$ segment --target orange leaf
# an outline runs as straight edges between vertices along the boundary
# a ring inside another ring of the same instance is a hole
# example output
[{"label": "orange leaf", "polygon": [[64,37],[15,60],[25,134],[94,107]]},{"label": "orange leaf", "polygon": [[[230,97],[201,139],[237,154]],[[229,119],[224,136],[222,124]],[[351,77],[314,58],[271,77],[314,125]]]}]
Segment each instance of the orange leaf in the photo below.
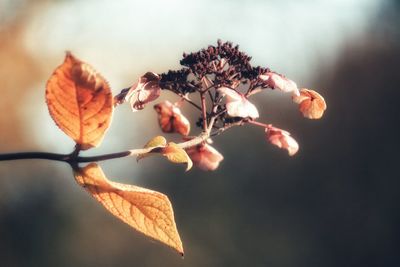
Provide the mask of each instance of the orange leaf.
[{"label": "orange leaf", "polygon": [[109,126],[111,121],[113,108],[113,100],[110,88],[106,80],[89,65],[74,57],[71,53],[67,52],[64,63],[57,68],[52,75],[49,80],[46,87],[46,99],[49,111],[51,116],[61,130],[63,131],[85,150],[96,146],[102,141],[105,132]]},{"label": "orange leaf", "polygon": [[99,166],[95,163],[91,163],[85,167],[77,170],[74,173],[77,183],[82,186],[112,214],[138,231],[175,249],[183,256],[183,250],[182,243],[175,224],[172,206],[167,196],[161,193],[147,189],[131,185],[113,182],[108,180]]}]

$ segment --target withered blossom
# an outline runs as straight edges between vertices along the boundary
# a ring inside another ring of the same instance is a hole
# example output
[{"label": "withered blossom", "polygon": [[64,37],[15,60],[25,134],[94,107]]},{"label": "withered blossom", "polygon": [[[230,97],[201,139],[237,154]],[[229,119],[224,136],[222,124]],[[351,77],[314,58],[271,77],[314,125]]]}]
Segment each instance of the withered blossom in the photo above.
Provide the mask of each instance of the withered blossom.
[{"label": "withered blossom", "polygon": [[224,158],[215,148],[208,144],[204,143],[201,144],[187,149],[186,150],[187,154],[188,154],[192,161],[194,165],[205,171],[212,171],[218,168],[218,167],[220,163]]},{"label": "withered blossom", "polygon": [[265,128],[265,131],[267,139],[270,143],[280,148],[285,149],[287,150],[289,155],[292,156],[297,153],[298,149],[299,151],[299,146],[295,139],[290,136],[290,133],[284,130],[274,127],[270,124],[269,126]]},{"label": "withered blossom", "polygon": [[154,108],[158,114],[158,118],[159,124],[163,132],[169,133],[173,133],[175,132],[185,136],[189,134],[190,130],[190,123],[186,117],[182,114],[180,109],[173,104],[168,101],[165,101],[155,105]]},{"label": "withered blossom", "polygon": [[281,75],[274,72],[268,72],[266,73],[259,76],[259,77],[265,84],[274,89],[278,89],[282,91],[287,93],[291,93],[294,95],[298,95],[300,94],[296,83],[293,81]]},{"label": "withered blossom", "polygon": [[221,93],[226,96],[226,106],[227,112],[230,117],[235,117],[250,118],[255,119],[259,117],[259,114],[257,109],[254,104],[253,104],[242,94],[232,89],[226,87],[222,87],[217,90]]},{"label": "withered blossom", "polygon": [[152,72],[148,72],[140,77],[136,83],[131,86],[125,97],[125,101],[129,101],[134,112],[143,109],[147,103],[153,101],[159,97],[161,92],[159,84],[160,79],[159,75]]},{"label": "withered blossom", "polygon": [[299,104],[299,109],[303,116],[310,119],[317,119],[321,118],[323,114],[327,107],[326,103],[324,99],[320,94],[313,90],[312,90],[304,88],[300,90],[300,95],[298,96],[293,96],[293,101],[298,104]]}]

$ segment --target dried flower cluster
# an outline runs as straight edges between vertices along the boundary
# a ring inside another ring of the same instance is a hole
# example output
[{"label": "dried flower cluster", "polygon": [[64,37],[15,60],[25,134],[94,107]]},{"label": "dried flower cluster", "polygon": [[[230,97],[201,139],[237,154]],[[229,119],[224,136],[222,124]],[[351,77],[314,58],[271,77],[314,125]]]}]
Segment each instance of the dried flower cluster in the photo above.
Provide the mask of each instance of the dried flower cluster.
[{"label": "dried flower cluster", "polygon": [[[143,109],[146,103],[153,101],[160,95],[160,90],[169,90],[181,97],[182,101],[188,102],[200,111],[200,117],[196,124],[211,137],[219,134],[232,126],[250,124],[265,128],[266,138],[270,143],[286,150],[292,156],[298,151],[299,145],[289,133],[270,124],[258,122],[259,113],[256,107],[248,98],[267,89],[275,89],[292,95],[293,102],[299,104],[299,109],[303,116],[310,119],[317,119],[321,118],[326,108],[326,104],[322,96],[313,90],[305,89],[299,89],[296,83],[283,75],[260,66],[252,67],[251,62],[251,57],[239,50],[239,46],[234,46],[229,42],[218,41],[216,46],[211,45],[206,48],[194,53],[184,54],[180,63],[183,67],[179,70],[170,70],[159,75],[148,72],[128,90],[123,90],[116,98],[116,102],[121,103],[120,98],[130,101],[133,110]],[[163,132],[170,133],[175,132],[185,136],[189,135],[190,129],[190,124],[177,105],[167,101],[154,106],[158,114],[159,123]],[[186,149],[195,165],[204,170],[214,170],[223,158],[221,154],[208,144],[204,142],[196,147]],[[192,93],[200,94],[201,103],[196,103],[190,99]]]}]

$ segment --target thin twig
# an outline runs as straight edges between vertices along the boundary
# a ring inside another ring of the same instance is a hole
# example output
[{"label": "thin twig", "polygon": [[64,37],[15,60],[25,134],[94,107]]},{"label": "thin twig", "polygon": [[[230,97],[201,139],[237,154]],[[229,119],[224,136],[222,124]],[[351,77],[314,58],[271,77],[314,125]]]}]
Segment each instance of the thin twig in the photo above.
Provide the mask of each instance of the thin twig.
[{"label": "thin twig", "polygon": [[187,102],[192,105],[196,108],[201,111],[202,109],[201,107],[192,101],[185,95],[180,94],[180,97]]},{"label": "thin twig", "polygon": [[200,94],[201,100],[201,106],[203,122],[203,129],[206,133],[207,129],[207,115],[206,102],[204,93],[202,93]]}]

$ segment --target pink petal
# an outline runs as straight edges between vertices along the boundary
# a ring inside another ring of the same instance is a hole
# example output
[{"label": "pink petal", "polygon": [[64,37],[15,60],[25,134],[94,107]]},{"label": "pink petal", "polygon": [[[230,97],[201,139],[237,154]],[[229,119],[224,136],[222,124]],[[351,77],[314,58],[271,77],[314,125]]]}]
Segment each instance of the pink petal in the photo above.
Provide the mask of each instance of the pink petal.
[{"label": "pink petal", "polygon": [[287,150],[289,155],[292,156],[297,153],[298,149],[299,151],[299,146],[295,139],[291,137],[289,132],[283,130],[272,126],[270,126],[265,129],[267,139],[271,144],[275,145],[280,148],[285,149]]},{"label": "pink petal", "polygon": [[259,78],[265,82],[266,84],[272,88],[281,90],[284,92],[292,93],[292,94],[297,96],[300,95],[297,85],[295,82],[283,76],[273,72],[269,72],[267,73],[259,76]]},{"label": "pink petal", "polygon": [[250,101],[249,102],[245,96],[232,89],[224,87],[222,87],[218,89],[218,91],[226,96],[226,104],[227,112],[230,117],[240,117],[245,118],[249,117],[253,119],[258,118],[259,114],[257,108]]}]

